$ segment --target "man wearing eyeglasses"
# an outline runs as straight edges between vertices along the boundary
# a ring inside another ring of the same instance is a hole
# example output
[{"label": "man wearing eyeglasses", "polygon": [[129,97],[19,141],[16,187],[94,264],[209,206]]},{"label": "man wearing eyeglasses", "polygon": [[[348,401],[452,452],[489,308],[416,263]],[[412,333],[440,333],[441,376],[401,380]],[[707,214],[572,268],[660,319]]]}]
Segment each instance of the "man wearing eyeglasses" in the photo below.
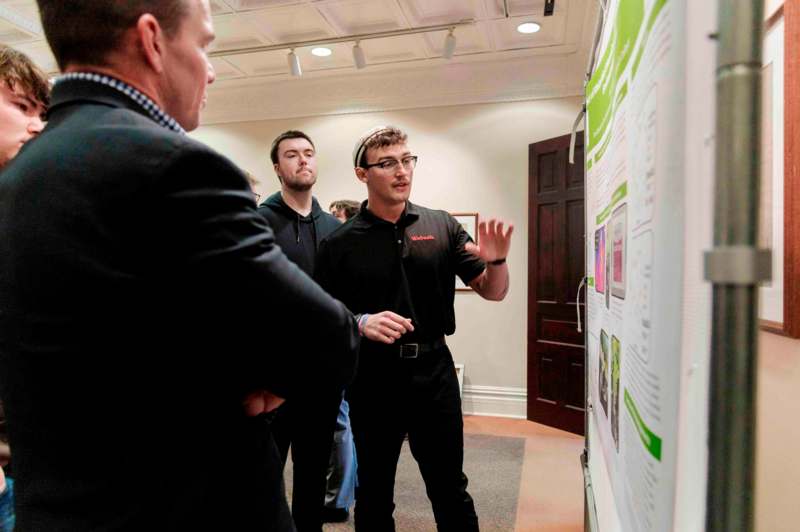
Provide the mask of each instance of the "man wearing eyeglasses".
[{"label": "man wearing eyeglasses", "polygon": [[476,246],[458,222],[446,212],[424,208],[408,201],[418,158],[408,147],[406,134],[394,127],[385,126],[369,131],[356,144],[353,155],[356,177],[367,186],[368,198],[355,218],[322,242],[317,257],[316,277],[323,287],[357,313],[362,340],[357,377],[347,392],[351,407],[351,420],[359,461],[355,517],[356,531],[394,531],[393,509],[394,478],[404,435],[408,435],[409,445],[423,477],[439,531],[478,531],[478,520],[463,471],[463,423],[459,390],[453,360],[443,337],[455,332],[454,299],[456,274],[485,299],[501,301],[508,292],[509,278],[506,260],[513,228],[493,219],[479,225],[480,246]]}]

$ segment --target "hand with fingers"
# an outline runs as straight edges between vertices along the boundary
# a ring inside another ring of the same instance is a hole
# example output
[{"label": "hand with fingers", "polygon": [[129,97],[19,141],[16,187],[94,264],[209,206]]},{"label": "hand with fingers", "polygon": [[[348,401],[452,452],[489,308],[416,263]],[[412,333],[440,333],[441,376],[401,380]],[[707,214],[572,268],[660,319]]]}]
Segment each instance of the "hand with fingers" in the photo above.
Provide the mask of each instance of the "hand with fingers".
[{"label": "hand with fingers", "polygon": [[487,221],[480,222],[478,232],[478,239],[479,245],[472,243],[467,243],[464,249],[488,263],[493,261],[502,260],[506,258],[510,248],[511,237],[514,229],[513,224],[508,223],[505,232],[504,230],[505,222],[492,218]]},{"label": "hand with fingers", "polygon": [[266,390],[260,390],[248,394],[243,403],[246,415],[251,416],[256,416],[262,413],[267,413],[276,409],[284,403],[284,399]]},{"label": "hand with fingers", "polygon": [[392,344],[404,334],[415,330],[410,320],[390,311],[384,311],[379,313],[369,315],[364,323],[362,331],[363,336],[371,340],[388,344]]}]

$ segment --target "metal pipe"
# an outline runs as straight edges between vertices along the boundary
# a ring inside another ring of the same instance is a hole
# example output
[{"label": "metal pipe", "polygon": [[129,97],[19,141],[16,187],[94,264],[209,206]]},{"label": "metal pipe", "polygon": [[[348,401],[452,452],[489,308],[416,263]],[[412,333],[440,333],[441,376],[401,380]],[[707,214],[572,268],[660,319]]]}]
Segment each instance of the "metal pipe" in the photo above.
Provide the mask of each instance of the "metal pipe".
[{"label": "metal pipe", "polygon": [[[584,402],[585,406],[584,423],[584,451],[581,456],[585,481],[584,492],[584,532],[594,532],[598,529],[594,499],[593,488],[591,483],[588,465],[591,456],[590,427],[590,418],[593,408],[590,398],[589,375],[589,359],[590,355],[587,343],[588,334],[584,332]],[[592,47],[586,70],[584,85],[584,98],[582,110],[574,124],[570,148],[570,163],[574,165],[574,152],[577,126],[580,120],[585,117],[587,102],[586,87],[591,77],[605,21],[606,6],[603,0],[597,0],[601,9],[596,20]],[[584,190],[588,190],[588,173],[586,156],[582,162],[584,166]],[[586,242],[586,237],[584,233],[584,243],[585,264],[589,264],[590,255]],[[586,316],[588,325],[588,304],[587,306]],[[586,228],[586,222],[584,218],[584,228]]]},{"label": "metal pipe", "polygon": [[[593,71],[597,51],[605,20],[606,7],[603,0],[597,0],[601,8],[601,12],[598,15],[595,25],[595,32],[593,40],[593,44],[586,72],[584,84],[584,90],[583,107],[573,127],[573,138],[571,139],[570,154],[570,162],[574,165],[574,155],[575,133],[579,119],[585,117],[587,101],[586,87]],[[585,371],[584,388],[584,401],[585,405],[584,428],[584,453],[588,462],[590,456],[589,417],[591,414],[591,402],[589,399],[590,392],[588,383],[590,378],[588,373],[590,353],[585,341],[584,364]],[[588,172],[586,159],[584,156],[584,190],[588,190]],[[591,255],[589,254],[584,235],[584,244],[585,264],[589,264],[589,259]],[[588,304],[586,315],[588,324]],[[586,227],[586,223],[584,219],[584,227]]]},{"label": "metal pipe", "polygon": [[580,456],[584,479],[584,532],[597,532],[599,529],[596,507],[589,466],[588,451],[585,450]]},{"label": "metal pipe", "polygon": [[[706,276],[713,284],[713,300],[709,408],[709,448],[706,523],[706,531],[752,531],[754,526],[754,478],[758,284],[761,278],[757,264],[764,257],[756,248],[759,201],[761,56],[763,0],[720,0],[718,9],[719,33],[717,80],[715,199],[714,214],[714,250],[708,254]],[[734,264],[721,262],[722,257],[735,257]]]}]

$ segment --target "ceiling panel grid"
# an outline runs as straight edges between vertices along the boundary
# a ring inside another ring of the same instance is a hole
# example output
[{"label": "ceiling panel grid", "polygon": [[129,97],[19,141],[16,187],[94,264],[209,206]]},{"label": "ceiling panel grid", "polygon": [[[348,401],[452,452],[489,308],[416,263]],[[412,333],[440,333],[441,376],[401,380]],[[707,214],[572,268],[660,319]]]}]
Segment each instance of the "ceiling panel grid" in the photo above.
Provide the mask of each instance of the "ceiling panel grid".
[{"label": "ceiling panel grid", "polygon": [[[388,78],[410,80],[408,86],[430,87],[447,72],[458,72],[464,90],[470,85],[493,94],[555,94],[582,84],[582,76],[562,80],[545,70],[556,64],[565,64],[564,73],[581,72],[575,65],[585,63],[598,9],[596,0],[556,0],[554,16],[544,17],[544,0],[209,0],[217,38],[211,49],[217,80],[210,92],[209,106],[213,107],[214,95],[227,90],[263,87],[273,84],[312,85],[350,78],[383,91]],[[42,33],[35,0],[0,0],[0,41],[22,50],[49,73],[56,73],[57,66]],[[448,29],[385,37],[382,32],[411,31],[431,26],[456,24],[460,22],[468,23],[453,30],[456,41],[454,56],[449,60],[443,58]],[[549,80],[550,86],[511,89],[509,84],[518,82],[514,69],[523,64],[530,69],[522,78]],[[287,60],[288,44],[292,44],[302,66],[303,76],[295,79],[290,75]],[[357,36],[379,36],[359,40],[367,65],[362,71],[354,65],[353,48]],[[309,41],[318,41],[332,52],[326,58],[313,55]],[[534,22],[542,26],[537,33],[523,34],[516,30],[522,22]],[[481,76],[508,71],[510,78],[482,82]],[[481,64],[507,64],[507,70],[486,68]],[[448,91],[461,90],[457,84],[449,87]],[[343,42],[324,42],[335,39],[347,39]],[[463,101],[479,98],[461,96]]]}]

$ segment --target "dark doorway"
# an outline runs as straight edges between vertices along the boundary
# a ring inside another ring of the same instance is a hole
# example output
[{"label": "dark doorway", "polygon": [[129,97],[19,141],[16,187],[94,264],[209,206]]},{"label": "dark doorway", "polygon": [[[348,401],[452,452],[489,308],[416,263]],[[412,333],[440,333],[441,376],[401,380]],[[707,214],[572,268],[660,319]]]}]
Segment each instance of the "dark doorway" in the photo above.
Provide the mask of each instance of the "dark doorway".
[{"label": "dark doorway", "polygon": [[[570,134],[529,145],[528,338],[528,386],[527,419],[583,436],[585,404],[584,371],[585,332],[578,332],[576,301],[579,285],[585,273],[584,144],[583,133],[579,133],[576,140],[574,165],[569,164]],[[585,329],[585,288],[580,298],[581,321]]]}]

